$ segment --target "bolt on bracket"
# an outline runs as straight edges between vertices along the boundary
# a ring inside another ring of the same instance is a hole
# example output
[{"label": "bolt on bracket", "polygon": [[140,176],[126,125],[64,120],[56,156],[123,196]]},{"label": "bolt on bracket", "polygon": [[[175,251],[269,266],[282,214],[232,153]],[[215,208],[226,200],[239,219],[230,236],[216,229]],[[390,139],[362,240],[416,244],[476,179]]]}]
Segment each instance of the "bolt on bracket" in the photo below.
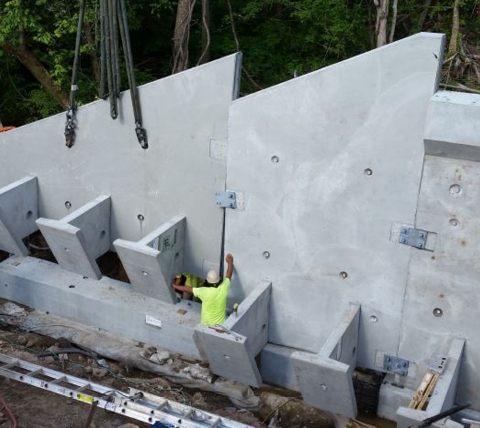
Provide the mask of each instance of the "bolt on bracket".
[{"label": "bolt on bracket", "polygon": [[389,355],[385,354],[383,362],[383,368],[388,371],[403,376],[407,376],[408,372],[409,365],[409,361],[396,356]]},{"label": "bolt on bracket", "polygon": [[400,230],[399,240],[398,241],[402,244],[411,246],[423,250],[427,249],[427,239],[430,232],[426,231],[427,230],[418,229],[410,227],[402,227]]},{"label": "bolt on bracket", "polygon": [[442,374],[447,364],[448,360],[448,358],[444,355],[439,355],[436,360],[434,360],[428,368],[431,371],[435,373]]},{"label": "bolt on bracket", "polygon": [[218,207],[225,208],[230,208],[234,209],[237,208],[236,199],[236,193],[232,191],[221,191],[215,193],[215,202]]}]

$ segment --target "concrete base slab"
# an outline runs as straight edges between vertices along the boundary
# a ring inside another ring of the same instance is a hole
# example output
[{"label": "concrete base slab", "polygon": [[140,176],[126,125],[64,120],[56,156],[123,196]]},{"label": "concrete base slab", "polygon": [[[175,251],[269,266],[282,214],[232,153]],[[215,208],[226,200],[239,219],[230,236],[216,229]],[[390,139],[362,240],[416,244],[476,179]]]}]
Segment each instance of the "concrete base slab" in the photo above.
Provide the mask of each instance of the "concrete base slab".
[{"label": "concrete base slab", "polygon": [[200,321],[200,304],[193,302],[181,301],[175,305],[170,304],[132,292],[130,285],[104,276],[100,281],[92,280],[64,270],[56,264],[33,258],[11,257],[0,264],[0,297],[86,325],[93,326],[101,331],[106,331],[119,336],[156,345],[167,350],[198,359],[202,359],[193,340],[193,329]]}]

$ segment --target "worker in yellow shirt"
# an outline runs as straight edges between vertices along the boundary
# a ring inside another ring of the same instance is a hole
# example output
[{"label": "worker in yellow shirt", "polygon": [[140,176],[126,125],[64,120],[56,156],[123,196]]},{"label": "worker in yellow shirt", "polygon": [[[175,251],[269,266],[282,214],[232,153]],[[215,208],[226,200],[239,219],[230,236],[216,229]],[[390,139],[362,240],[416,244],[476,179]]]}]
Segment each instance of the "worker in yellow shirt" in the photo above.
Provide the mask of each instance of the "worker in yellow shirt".
[{"label": "worker in yellow shirt", "polygon": [[208,272],[205,285],[202,287],[189,287],[185,285],[178,285],[173,282],[172,285],[176,291],[190,293],[197,297],[202,301],[201,320],[201,324],[212,325],[223,324],[226,317],[226,307],[231,278],[234,270],[233,256],[230,253],[226,255],[227,271],[224,279],[222,280],[217,272],[213,270]]},{"label": "worker in yellow shirt", "polygon": [[[184,273],[180,273],[175,277],[174,281],[173,281],[175,285],[184,285],[188,287],[194,288],[204,286],[205,280],[201,278],[194,275]],[[182,298],[186,300],[192,300],[193,296],[191,292],[183,292]],[[195,301],[199,301],[196,298]]]}]

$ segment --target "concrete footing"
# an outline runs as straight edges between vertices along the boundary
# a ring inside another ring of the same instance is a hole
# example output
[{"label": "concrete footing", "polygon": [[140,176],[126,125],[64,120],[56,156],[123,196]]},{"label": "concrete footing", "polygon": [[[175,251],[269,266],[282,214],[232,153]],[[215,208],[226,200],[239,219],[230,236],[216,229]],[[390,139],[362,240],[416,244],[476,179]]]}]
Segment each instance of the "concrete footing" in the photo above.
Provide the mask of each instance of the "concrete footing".
[{"label": "concrete footing", "polygon": [[82,277],[66,270],[54,263],[29,257],[11,257],[0,264],[0,297],[49,313],[123,337],[157,345],[167,350],[198,359],[202,359],[193,340],[193,329],[200,321],[200,304],[183,300],[174,305],[133,292],[130,285],[104,276],[100,281]]}]

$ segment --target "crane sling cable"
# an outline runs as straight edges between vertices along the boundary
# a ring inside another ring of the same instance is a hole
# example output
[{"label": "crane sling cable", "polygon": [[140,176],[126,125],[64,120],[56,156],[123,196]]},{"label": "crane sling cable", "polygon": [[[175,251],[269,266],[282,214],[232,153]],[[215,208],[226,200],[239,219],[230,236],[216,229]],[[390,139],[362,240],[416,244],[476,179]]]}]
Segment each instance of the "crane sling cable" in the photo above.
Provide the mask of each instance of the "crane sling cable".
[{"label": "crane sling cable", "polygon": [[[100,49],[101,71],[100,96],[105,99],[105,77],[108,85],[108,96],[110,103],[110,114],[113,120],[118,117],[118,101],[121,85],[120,72],[119,33],[122,40],[123,51],[130,90],[135,123],[135,130],[139,144],[144,149],[148,148],[147,134],[142,124],[142,115],[134,71],[133,59],[130,41],[126,8],[124,0],[100,0],[100,20],[101,34]],[[78,88],[77,83],[77,77],[80,58],[80,51],[84,17],[85,13],[85,0],[81,0],[77,31],[74,62],[72,73],[72,82],[65,130],[66,144],[70,149],[75,143],[76,116],[77,105],[75,99]]]}]

